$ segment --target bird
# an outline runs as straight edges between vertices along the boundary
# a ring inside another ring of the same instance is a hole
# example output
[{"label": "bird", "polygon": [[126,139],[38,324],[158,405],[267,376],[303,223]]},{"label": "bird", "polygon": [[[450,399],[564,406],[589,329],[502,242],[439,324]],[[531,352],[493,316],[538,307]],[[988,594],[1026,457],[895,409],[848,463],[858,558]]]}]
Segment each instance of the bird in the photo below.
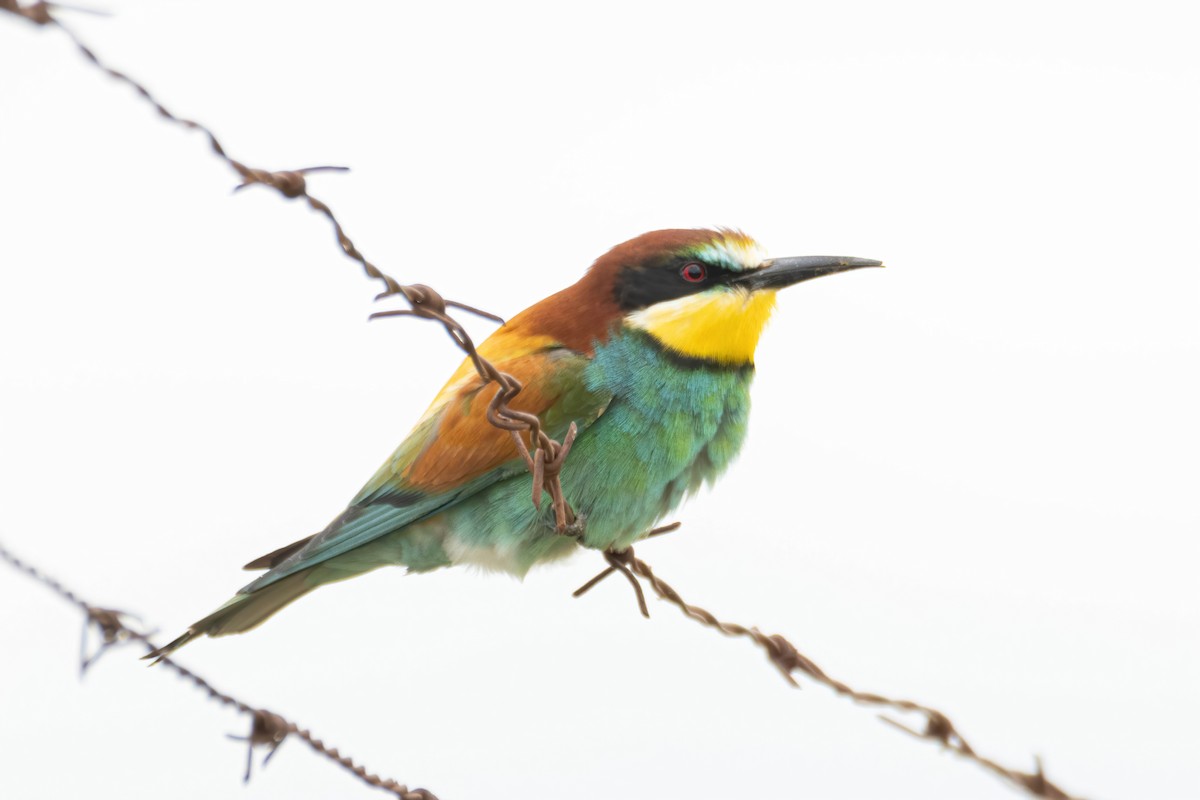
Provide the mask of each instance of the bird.
[{"label": "bird", "polygon": [[502,325],[478,347],[478,353],[524,385],[511,406],[539,416],[544,430],[554,439],[578,431],[559,475],[564,496],[575,516],[573,535],[564,535],[549,504],[533,504],[526,464],[510,434],[488,423],[487,408],[494,395],[466,358],[396,450],[324,530],[252,560],[244,568],[266,572],[151,656],[160,659],[200,636],[216,637],[248,631],[313,589],[394,564],[417,574],[460,564],[524,576],[535,565],[556,561],[584,548],[616,553],[630,547],[689,496],[724,473],[745,441],[756,346],[775,306],[777,290],[818,277],[883,264],[873,259],[833,256],[770,258],[755,240],[733,227],[654,230],[623,242],[599,257],[576,283],[532,305]]}]

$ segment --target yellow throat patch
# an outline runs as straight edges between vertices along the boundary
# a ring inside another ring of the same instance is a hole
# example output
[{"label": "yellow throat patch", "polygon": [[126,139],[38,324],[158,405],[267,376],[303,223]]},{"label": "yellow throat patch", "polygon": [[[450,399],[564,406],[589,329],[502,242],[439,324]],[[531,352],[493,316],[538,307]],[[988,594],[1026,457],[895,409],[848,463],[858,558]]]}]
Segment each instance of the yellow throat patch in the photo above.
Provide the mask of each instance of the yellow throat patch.
[{"label": "yellow throat patch", "polygon": [[630,314],[625,324],[648,333],[668,348],[683,356],[711,361],[730,366],[752,365],[759,338],[774,308],[776,291],[761,290],[750,293],[737,289],[721,287],[657,304]]}]

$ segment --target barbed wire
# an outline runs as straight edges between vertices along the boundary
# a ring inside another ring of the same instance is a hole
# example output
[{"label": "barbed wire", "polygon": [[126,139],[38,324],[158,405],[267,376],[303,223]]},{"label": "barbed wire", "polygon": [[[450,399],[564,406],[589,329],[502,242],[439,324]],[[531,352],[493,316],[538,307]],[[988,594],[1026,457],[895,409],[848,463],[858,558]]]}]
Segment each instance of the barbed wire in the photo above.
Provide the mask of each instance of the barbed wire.
[{"label": "barbed wire", "polygon": [[[410,789],[398,781],[381,777],[316,737],[313,733],[279,714],[253,706],[216,688],[210,682],[168,656],[162,656],[158,663],[185,679],[214,701],[251,717],[251,727],[247,736],[234,738],[248,743],[247,765],[244,780],[250,780],[254,747],[268,748],[264,766],[287,736],[294,736],[304,741],[311,749],[349,771],[367,784],[390,792],[402,800],[438,800],[435,794],[423,788]],[[0,542],[0,558],[14,568],[41,583],[82,611],[85,617],[81,639],[80,667],[81,676],[107,651],[122,644],[138,642],[150,652],[158,649],[150,635],[133,627],[125,620],[138,618],[126,612],[91,604],[57,580],[15,555]],[[87,652],[88,633],[92,630],[98,632],[100,643],[93,654]]]},{"label": "barbed wire", "polygon": [[[488,423],[509,433],[532,479],[531,501],[539,508],[544,493],[549,494],[559,533],[578,537],[576,520],[561,487],[560,473],[578,430],[573,422],[561,442],[548,436],[536,415],[509,406],[524,387],[515,377],[501,371],[479,353],[466,329],[447,312],[450,307],[503,323],[503,319],[477,308],[445,298],[426,284],[401,284],[369,261],[352,241],[330,207],[309,193],[305,176],[320,171],[346,171],[345,167],[323,166],[273,172],[251,167],[230,157],[212,130],[203,124],[173,114],[140,83],[105,63],[50,11],[70,7],[44,2],[22,5],[16,0],[0,0],[0,10],[12,12],[38,25],[56,27],[64,33],[93,66],[131,87],[167,121],[205,134],[213,152],[242,178],[235,191],[255,184],[270,187],[287,199],[304,198],[310,208],[326,217],[344,254],[360,264],[366,276],[384,284],[376,300],[400,295],[410,308],[372,313],[368,319],[409,316],[437,321],[471,362],[484,386],[495,382],[498,388],[486,411]],[[828,675],[781,634],[764,634],[757,628],[719,620],[714,614],[687,602],[630,549],[602,553],[609,566],[574,592],[577,598],[614,573],[621,573],[633,588],[641,615],[650,616],[640,581],[644,580],[660,598],[678,607],[688,617],[727,636],[747,638],[759,645],[790,685],[797,686],[796,672],[862,705],[879,707],[923,718],[924,728],[919,730],[882,715],[879,719],[917,738],[932,740],[1033,796],[1053,800],[1079,800],[1046,778],[1040,759],[1035,759],[1035,772],[1012,769],[976,752],[944,713],[923,704],[860,691]],[[212,685],[166,656],[160,661],[207,693],[209,697],[253,717],[250,734],[237,738],[248,742],[247,781],[250,776],[254,746],[268,747],[264,765],[287,736],[296,736],[367,783],[409,800],[437,800],[427,789],[410,790],[392,779],[382,779],[280,715],[250,706],[215,689]],[[153,652],[157,649],[147,636],[123,622],[132,615],[87,604],[63,585],[21,561],[0,545],[0,558],[44,584],[83,610],[86,618],[81,647],[81,673],[109,648],[134,639]],[[100,633],[101,643],[94,655],[86,654],[87,632],[93,627]],[[651,530],[649,538],[678,529],[679,522]]]},{"label": "barbed wire", "polygon": [[[636,557],[632,547],[622,552],[610,555],[610,566],[575,591],[574,596],[578,597],[615,572],[622,572],[635,584],[641,613],[648,616],[643,594],[637,582],[638,578],[644,579],[660,598],[678,607],[684,615],[727,636],[748,638],[764,650],[769,660],[792,686],[800,686],[792,673],[798,673],[860,704],[886,708],[923,717],[924,727],[920,731],[881,714],[881,720],[915,737],[935,741],[960,756],[974,762],[1035,797],[1057,800],[1078,800],[1045,777],[1041,759],[1035,757],[1035,771],[1031,773],[1009,768],[978,753],[958,730],[946,714],[923,704],[857,690],[830,676],[782,635],[762,633],[758,628],[722,621],[705,609],[686,602],[673,587],[654,573],[648,563]],[[656,536],[679,529],[680,522],[652,530],[648,536]]]}]

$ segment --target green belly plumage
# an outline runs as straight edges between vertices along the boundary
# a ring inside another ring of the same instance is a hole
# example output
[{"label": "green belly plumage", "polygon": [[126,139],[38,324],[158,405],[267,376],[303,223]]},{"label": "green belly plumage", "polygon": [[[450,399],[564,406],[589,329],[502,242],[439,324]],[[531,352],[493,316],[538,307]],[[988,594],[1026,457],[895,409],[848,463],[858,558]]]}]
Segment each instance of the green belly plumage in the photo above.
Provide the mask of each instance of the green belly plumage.
[{"label": "green belly plumage", "polygon": [[[645,334],[628,329],[597,348],[585,376],[589,389],[611,392],[614,397],[605,413],[580,435],[566,461],[561,477],[566,499],[583,521],[583,544],[594,549],[625,548],[637,540],[690,493],[721,474],[738,452],[746,430],[753,367],[730,368],[674,357]],[[564,555],[575,547],[573,541],[556,533],[548,502],[538,513],[530,503],[530,476],[523,474],[492,486],[424,524],[439,529],[445,537],[445,563],[473,563],[522,574],[535,563]],[[412,570],[439,566],[409,563]]]}]

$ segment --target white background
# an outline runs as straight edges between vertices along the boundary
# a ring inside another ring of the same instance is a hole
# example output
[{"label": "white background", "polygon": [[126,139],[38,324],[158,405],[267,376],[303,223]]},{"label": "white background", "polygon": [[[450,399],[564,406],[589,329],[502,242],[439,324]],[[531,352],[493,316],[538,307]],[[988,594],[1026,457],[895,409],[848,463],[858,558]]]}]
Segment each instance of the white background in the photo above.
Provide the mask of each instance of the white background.
[{"label": "white background", "polygon": [[[141,79],[172,108],[210,124],[238,159],[272,169],[347,163],[353,173],[312,179],[366,254],[391,273],[507,316],[575,279],[607,247],[648,229],[719,224],[743,227],[778,256],[833,253],[885,259],[889,267],[808,283],[787,292],[759,351],[752,432],[741,459],[717,489],[683,508],[684,530],[638,551],[689,598],[728,618],[784,633],[839,679],[944,708],[982,751],[1022,768],[1041,753],[1052,778],[1090,798],[1200,797],[1200,583],[1197,579],[1200,311],[1198,67],[1188,3],[865,3],[620,5],[113,2],[111,20],[63,13],[103,58]],[[240,563],[325,526],[405,434],[458,358],[438,327],[409,320],[365,323],[375,289],[339,251],[323,219],[260,188],[230,195],[235,179],[197,134],[180,131],[78,57],[61,34],[0,17],[0,541],[102,604],[136,611],[171,636],[246,582]],[[226,690],[293,717],[375,769],[453,800],[480,798],[1013,798],[984,771],[896,731],[818,686],[790,690],[752,646],[705,631],[660,602],[640,620],[627,587],[613,579],[580,601],[568,594],[602,565],[586,554],[518,581],[460,570],[408,578],[390,569],[314,593],[250,635],[193,644],[180,658]],[[291,741],[244,792],[239,785],[244,721],[121,651],[76,681],[77,613],[30,581],[0,568],[0,794],[12,798],[368,797],[372,791]]]}]

